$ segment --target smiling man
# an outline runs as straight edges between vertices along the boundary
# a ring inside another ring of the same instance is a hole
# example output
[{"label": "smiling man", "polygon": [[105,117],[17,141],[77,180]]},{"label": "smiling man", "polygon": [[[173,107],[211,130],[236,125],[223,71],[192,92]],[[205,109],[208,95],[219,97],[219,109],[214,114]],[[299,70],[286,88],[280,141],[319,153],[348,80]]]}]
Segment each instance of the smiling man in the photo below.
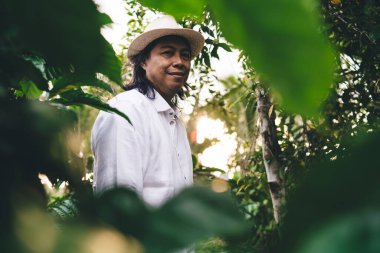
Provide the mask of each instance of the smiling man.
[{"label": "smiling man", "polygon": [[92,134],[92,148],[95,156],[94,175],[94,193],[100,193],[112,187],[128,187],[137,192],[148,205],[157,207],[176,194],[185,187],[191,185],[193,181],[191,153],[185,129],[180,119],[177,104],[179,99],[184,99],[184,92],[188,85],[186,83],[191,66],[191,61],[201,50],[204,44],[204,39],[201,34],[191,29],[186,29],[177,24],[171,16],[164,16],[148,26],[146,31],[133,40],[128,50],[128,57],[134,65],[132,82],[126,86],[126,91],[118,95],[109,101],[110,105],[125,113],[130,118],[132,125],[118,115],[101,111],[94,124]]},{"label": "smiling man", "polygon": [[190,68],[191,53],[190,46],[186,40],[177,36],[170,35],[158,39],[153,42],[150,47],[154,46],[150,53],[149,57],[140,63],[140,65],[145,71],[146,77],[151,83],[154,88],[171,106],[175,106],[173,99],[183,88],[186,84]]}]

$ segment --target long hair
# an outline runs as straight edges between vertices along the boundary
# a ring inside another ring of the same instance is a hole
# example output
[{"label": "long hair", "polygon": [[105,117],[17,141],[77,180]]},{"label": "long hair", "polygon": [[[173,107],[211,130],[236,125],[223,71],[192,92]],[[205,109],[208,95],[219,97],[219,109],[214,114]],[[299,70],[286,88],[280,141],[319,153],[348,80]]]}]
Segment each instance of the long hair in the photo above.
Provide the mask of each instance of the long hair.
[{"label": "long hair", "polygon": [[[161,37],[153,41],[149,44],[138,54],[132,57],[131,61],[133,65],[133,74],[132,81],[128,84],[124,86],[125,91],[126,90],[138,89],[138,91],[146,96],[151,99],[155,99],[154,87],[151,81],[147,79],[145,70],[141,66],[150,56],[152,49],[163,39],[169,37],[174,37],[172,35]],[[177,93],[173,98],[171,102],[176,106],[178,105],[178,99],[179,97],[182,101],[185,97],[185,92],[188,91],[190,86],[186,82],[184,86],[181,90],[180,89]],[[188,41],[184,39],[186,42]]]}]

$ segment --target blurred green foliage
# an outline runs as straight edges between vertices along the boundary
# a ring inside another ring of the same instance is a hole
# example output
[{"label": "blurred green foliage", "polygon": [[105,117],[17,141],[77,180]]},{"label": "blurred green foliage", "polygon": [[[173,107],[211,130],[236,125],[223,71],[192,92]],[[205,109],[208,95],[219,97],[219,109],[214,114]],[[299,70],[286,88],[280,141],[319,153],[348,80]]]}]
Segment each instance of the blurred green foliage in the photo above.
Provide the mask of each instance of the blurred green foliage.
[{"label": "blurred green foliage", "polygon": [[211,238],[207,240],[197,243],[195,250],[198,253],[223,253],[227,252],[225,243],[221,240],[217,238]]},{"label": "blurred green foliage", "polygon": [[[101,88],[112,93],[112,89],[107,82],[112,81],[121,84],[121,65],[111,46],[100,34],[100,27],[111,23],[110,18],[106,15],[98,12],[95,4],[91,1],[67,1],[63,4],[59,1],[50,1],[40,0],[36,2],[14,1],[1,0],[0,5],[0,11],[2,24],[0,28],[0,42],[2,46],[0,53],[1,59],[1,66],[0,78],[1,86],[14,93],[19,97],[25,97],[33,99],[39,98],[55,103],[62,103],[66,105],[85,104],[109,111],[113,111],[126,118],[127,116],[115,110],[97,98],[83,92],[82,86],[92,86]],[[39,96],[42,91],[48,92],[43,98]],[[61,14],[57,15],[58,9]]]},{"label": "blurred green foliage", "polygon": [[143,1],[140,1],[142,5],[157,9],[163,12],[168,13],[179,19],[183,17],[184,16],[200,16],[203,11],[206,1],[204,0],[189,1],[187,0],[176,0],[175,2],[167,1],[141,0]]},{"label": "blurred green foliage", "polygon": [[[8,72],[2,71],[2,79],[19,81],[21,73],[17,62],[28,56],[33,56],[24,64],[28,71],[34,71],[32,65],[36,65],[35,60],[39,61],[46,70],[46,74],[55,76],[56,72],[76,74],[83,78],[94,77],[94,73],[102,73],[112,81],[120,82],[120,63],[114,53],[113,49],[101,35],[99,31],[101,27],[111,23],[111,19],[107,15],[97,12],[95,4],[91,1],[54,1],[40,0],[32,2],[20,0],[1,0],[1,17],[2,21],[1,30],[2,58],[7,57],[7,64],[3,60],[1,66],[3,70],[11,70]],[[29,62],[33,64],[25,64]],[[38,85],[43,85],[37,82]]]},{"label": "blurred green foliage", "polygon": [[379,179],[377,149],[379,142],[379,135],[363,135],[353,148],[346,149],[346,157],[333,162],[316,163],[288,204],[288,213],[285,221],[281,248],[281,252],[378,252],[380,248],[380,242],[377,238],[379,233],[380,206],[379,197],[380,192],[377,186]]}]

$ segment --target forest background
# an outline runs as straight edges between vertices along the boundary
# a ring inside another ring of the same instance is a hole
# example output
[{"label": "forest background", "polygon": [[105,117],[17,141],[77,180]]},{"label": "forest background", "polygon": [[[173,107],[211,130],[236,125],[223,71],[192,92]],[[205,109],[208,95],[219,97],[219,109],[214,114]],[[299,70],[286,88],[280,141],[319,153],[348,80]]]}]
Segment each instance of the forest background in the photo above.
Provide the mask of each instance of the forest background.
[{"label": "forest background", "polygon": [[[120,86],[130,79],[130,67],[123,52],[118,56],[100,33],[100,29],[111,22],[110,17],[100,13],[92,1],[44,1],[1,0],[0,5],[0,52],[1,56],[0,69],[1,134],[0,153],[3,173],[0,186],[3,194],[1,209],[1,252],[167,252],[215,236],[197,245],[197,252],[380,252],[380,219],[379,210],[379,177],[377,157],[379,100],[380,4],[376,1],[275,1],[161,1],[127,1],[127,14],[131,16],[127,38],[131,39],[146,26],[145,13],[161,11],[175,16],[184,26],[200,30],[206,37],[206,45],[201,54],[194,62],[194,75],[189,93],[194,109],[188,121],[189,134],[192,138],[196,120],[202,115],[223,120],[230,132],[235,132],[238,140],[238,151],[230,164],[231,168],[240,168],[227,183],[212,174],[220,169],[204,167],[196,156],[218,140],[206,140],[200,144],[193,141],[194,167],[197,184],[204,186],[188,189],[159,209],[149,209],[128,189],[115,189],[97,198],[93,197],[90,188],[92,160],[88,142],[89,129],[98,111],[82,106],[88,105],[128,117],[108,106],[104,101],[122,90]],[[213,73],[211,58],[218,58],[220,50],[230,51],[233,47],[241,50],[240,61],[244,70],[243,74],[218,81]],[[54,183],[47,194],[38,176],[44,174]],[[214,95],[203,103],[198,99],[203,89]],[[61,197],[53,190],[66,189]],[[224,89],[217,89],[216,81],[225,85]]]}]

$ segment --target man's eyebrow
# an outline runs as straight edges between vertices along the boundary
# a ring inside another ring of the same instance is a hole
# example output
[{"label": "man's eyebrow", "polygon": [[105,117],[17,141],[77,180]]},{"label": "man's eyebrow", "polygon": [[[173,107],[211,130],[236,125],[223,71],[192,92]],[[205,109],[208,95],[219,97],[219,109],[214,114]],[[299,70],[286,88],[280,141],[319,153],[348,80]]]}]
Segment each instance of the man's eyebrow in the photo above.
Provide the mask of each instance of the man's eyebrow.
[{"label": "man's eyebrow", "polygon": [[[159,48],[164,49],[174,49],[175,51],[176,47],[169,45],[163,45]],[[181,51],[190,51],[188,52],[192,51],[190,49],[186,47],[187,48],[183,48],[179,50]]]},{"label": "man's eyebrow", "polygon": [[159,48],[164,49],[168,49],[166,48],[171,49],[175,49],[175,47],[170,45],[163,45]]}]

